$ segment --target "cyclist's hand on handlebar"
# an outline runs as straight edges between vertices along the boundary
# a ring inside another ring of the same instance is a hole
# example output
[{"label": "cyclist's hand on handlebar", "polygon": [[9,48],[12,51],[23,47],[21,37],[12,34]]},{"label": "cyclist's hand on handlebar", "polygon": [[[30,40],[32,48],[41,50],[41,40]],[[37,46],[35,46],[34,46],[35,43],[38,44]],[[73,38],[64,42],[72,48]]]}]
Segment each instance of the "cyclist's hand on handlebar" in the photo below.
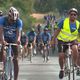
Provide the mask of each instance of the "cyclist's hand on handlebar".
[{"label": "cyclist's hand on handlebar", "polygon": [[5,41],[2,42],[3,45],[7,45],[8,43]]},{"label": "cyclist's hand on handlebar", "polygon": [[20,45],[20,41],[18,39],[16,43],[16,44]]}]

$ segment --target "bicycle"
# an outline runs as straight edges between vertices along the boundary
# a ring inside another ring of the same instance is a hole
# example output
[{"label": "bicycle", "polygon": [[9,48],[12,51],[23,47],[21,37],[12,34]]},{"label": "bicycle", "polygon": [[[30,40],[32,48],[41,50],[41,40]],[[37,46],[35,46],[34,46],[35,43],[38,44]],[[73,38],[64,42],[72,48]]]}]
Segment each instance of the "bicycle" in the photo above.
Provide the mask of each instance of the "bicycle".
[{"label": "bicycle", "polygon": [[22,46],[21,50],[21,54],[22,62],[25,56],[25,51],[24,46]]},{"label": "bicycle", "polygon": [[31,63],[32,61],[32,43],[28,43],[27,49],[28,47],[28,51],[27,58],[29,55],[29,59]]},{"label": "bicycle", "polygon": [[8,80],[13,80],[14,78],[14,65],[12,60],[13,58],[12,50],[12,46],[17,46],[17,44],[12,43],[8,43],[6,46],[6,60],[4,64],[5,69],[4,67],[5,71],[5,78]]},{"label": "bicycle", "polygon": [[43,55],[44,61],[43,62],[47,61],[46,62],[49,60],[48,59],[48,44],[47,43],[43,43]]},{"label": "bicycle", "polygon": [[[4,65],[3,54],[2,57],[2,61],[0,61],[0,80],[4,80],[5,79],[4,75],[5,75],[4,69]],[[2,44],[0,44],[0,52],[2,52]]]},{"label": "bicycle", "polygon": [[71,47],[71,43],[66,43],[68,44],[62,44],[62,53],[63,51],[63,45],[67,45],[68,47],[68,48],[65,54],[65,58],[64,71],[64,75],[68,77],[68,80],[72,80],[71,77],[71,72],[73,76],[73,78],[72,76],[73,80],[75,80],[75,67],[72,56],[71,53],[72,55]]},{"label": "bicycle", "polygon": [[35,50],[37,50],[37,54],[43,55],[41,54],[43,54],[42,47],[42,42],[40,42],[35,45],[37,45],[37,49]]}]

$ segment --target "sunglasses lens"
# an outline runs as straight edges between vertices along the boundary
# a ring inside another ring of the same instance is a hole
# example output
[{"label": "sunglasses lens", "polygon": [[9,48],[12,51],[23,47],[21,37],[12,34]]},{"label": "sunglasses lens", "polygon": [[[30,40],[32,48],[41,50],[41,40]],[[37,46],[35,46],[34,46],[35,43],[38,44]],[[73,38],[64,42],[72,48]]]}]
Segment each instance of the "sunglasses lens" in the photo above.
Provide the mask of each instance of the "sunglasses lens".
[{"label": "sunglasses lens", "polygon": [[76,14],[69,14],[72,16],[76,16]]}]

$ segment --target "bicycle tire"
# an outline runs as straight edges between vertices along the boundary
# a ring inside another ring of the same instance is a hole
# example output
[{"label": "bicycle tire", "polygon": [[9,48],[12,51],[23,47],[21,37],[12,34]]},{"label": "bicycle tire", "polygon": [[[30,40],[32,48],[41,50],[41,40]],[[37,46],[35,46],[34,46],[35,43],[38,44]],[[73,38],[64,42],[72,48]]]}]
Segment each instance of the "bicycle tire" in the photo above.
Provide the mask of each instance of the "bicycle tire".
[{"label": "bicycle tire", "polygon": [[73,65],[73,80],[75,80],[75,70]]},{"label": "bicycle tire", "polygon": [[71,80],[71,60],[70,56],[67,56],[66,59],[65,67],[65,71],[63,72],[65,72],[65,76],[69,77],[68,78],[68,80]]},{"label": "bicycle tire", "polygon": [[46,49],[45,53],[46,63],[48,60],[48,50]]}]

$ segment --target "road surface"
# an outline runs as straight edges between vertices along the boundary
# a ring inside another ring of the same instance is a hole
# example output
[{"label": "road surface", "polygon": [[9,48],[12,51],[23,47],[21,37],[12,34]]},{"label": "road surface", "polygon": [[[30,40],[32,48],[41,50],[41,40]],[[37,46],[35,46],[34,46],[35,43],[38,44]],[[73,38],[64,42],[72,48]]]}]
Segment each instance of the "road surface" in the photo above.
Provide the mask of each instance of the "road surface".
[{"label": "road surface", "polygon": [[[19,60],[19,64],[20,68],[18,80],[60,80],[58,76],[60,68],[59,67],[58,60],[58,56],[55,56],[49,57],[49,61],[46,63],[47,62],[43,62],[43,60],[41,56],[34,56],[32,59],[32,63],[29,62],[27,58],[26,58],[22,61],[23,60]],[[77,76],[75,80],[80,80],[80,76],[78,78]],[[66,77],[61,80],[68,80]]]}]

